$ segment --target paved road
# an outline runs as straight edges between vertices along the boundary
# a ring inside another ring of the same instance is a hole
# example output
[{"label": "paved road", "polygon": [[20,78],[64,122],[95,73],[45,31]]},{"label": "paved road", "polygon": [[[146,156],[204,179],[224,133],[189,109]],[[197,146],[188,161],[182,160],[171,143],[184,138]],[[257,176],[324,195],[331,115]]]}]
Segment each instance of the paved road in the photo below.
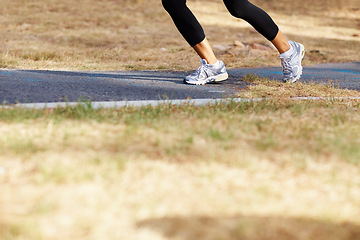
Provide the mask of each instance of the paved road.
[{"label": "paved road", "polygon": [[[183,99],[191,98],[193,99],[218,98],[230,96],[234,94],[238,91],[245,88],[249,84],[240,80],[248,73],[266,77],[276,80],[281,79],[282,73],[280,67],[271,67],[269,68],[251,68],[233,69],[229,70],[229,80],[220,84],[210,84],[203,86],[192,86],[183,84],[182,79],[188,73],[180,72],[132,71],[122,72],[81,72],[59,71],[21,70],[0,70],[0,102],[5,103],[28,103],[41,102],[46,103],[51,102],[76,101],[80,98],[87,99],[94,101],[121,101],[144,100]],[[342,88],[346,88],[360,90],[360,62],[353,63],[327,64],[305,67],[301,81],[308,82],[327,82],[333,80]]]}]

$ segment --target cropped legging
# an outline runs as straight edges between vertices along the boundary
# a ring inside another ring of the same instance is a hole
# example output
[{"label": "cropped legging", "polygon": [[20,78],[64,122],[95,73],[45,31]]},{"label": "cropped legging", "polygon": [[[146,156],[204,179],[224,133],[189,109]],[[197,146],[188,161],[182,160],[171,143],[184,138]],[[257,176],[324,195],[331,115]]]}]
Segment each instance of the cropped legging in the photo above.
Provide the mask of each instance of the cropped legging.
[{"label": "cropped legging", "polygon": [[[246,21],[250,24],[261,34],[267,39],[271,41],[275,38],[279,30],[278,26],[274,22],[271,18],[266,12],[252,4],[247,0],[223,0],[227,8],[231,15],[235,17],[240,18]],[[186,0],[162,0],[162,4],[165,9],[170,15],[174,22],[177,28],[182,35],[191,47],[201,42],[205,39],[205,34],[202,27],[186,4]]]}]

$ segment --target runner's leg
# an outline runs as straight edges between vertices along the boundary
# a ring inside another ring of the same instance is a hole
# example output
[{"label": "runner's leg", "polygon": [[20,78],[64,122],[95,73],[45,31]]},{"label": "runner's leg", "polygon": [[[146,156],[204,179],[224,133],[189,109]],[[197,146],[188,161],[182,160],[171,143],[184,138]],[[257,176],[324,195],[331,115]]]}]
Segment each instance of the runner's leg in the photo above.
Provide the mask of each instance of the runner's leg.
[{"label": "runner's leg", "polygon": [[290,46],[287,39],[281,32],[278,27],[269,15],[264,11],[258,7],[254,5],[247,0],[223,0],[227,8],[231,14],[235,17],[243,19],[253,26],[255,29],[267,39],[272,42],[274,46],[278,49],[279,53],[283,53],[289,50]]},{"label": "runner's leg", "polygon": [[205,35],[203,29],[198,21],[186,4],[186,0],[162,0],[163,8],[169,13],[175,24],[177,28],[182,35],[189,44],[192,47],[201,42],[205,39]]}]

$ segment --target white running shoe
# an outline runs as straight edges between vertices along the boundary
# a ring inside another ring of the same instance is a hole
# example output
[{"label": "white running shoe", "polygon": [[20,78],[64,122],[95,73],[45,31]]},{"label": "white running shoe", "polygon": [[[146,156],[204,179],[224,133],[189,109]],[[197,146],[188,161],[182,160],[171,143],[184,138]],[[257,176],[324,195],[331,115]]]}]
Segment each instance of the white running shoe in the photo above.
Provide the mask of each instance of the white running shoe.
[{"label": "white running shoe", "polygon": [[215,64],[211,65],[212,64],[207,64],[207,62],[205,59],[201,59],[201,66],[193,73],[185,77],[184,82],[185,83],[195,85],[203,85],[208,83],[224,81],[228,79],[228,74],[226,70],[225,66],[223,62],[218,60]]},{"label": "white running shoe", "polygon": [[303,45],[299,43],[293,41],[289,41],[291,48],[290,50],[284,53],[280,54],[280,57],[283,70],[283,82],[289,82],[293,83],[297,81],[300,77],[302,73],[302,69],[303,69],[301,64],[302,60],[304,57],[305,53],[305,49]]}]

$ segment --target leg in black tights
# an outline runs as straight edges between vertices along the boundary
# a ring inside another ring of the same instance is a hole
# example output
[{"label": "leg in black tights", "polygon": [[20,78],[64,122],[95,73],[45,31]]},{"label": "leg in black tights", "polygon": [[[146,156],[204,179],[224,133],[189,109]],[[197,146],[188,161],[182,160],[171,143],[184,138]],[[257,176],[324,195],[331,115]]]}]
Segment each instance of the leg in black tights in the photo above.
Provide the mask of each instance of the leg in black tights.
[{"label": "leg in black tights", "polygon": [[235,17],[240,18],[246,21],[250,24],[261,34],[268,40],[271,41],[275,38],[279,30],[278,26],[274,22],[268,14],[264,11],[256,6],[252,4],[247,0],[223,0],[229,12]]},{"label": "leg in black tights", "polygon": [[162,0],[162,4],[165,9],[170,15],[174,22],[177,28],[182,35],[189,44],[192,47],[199,43],[205,39],[205,35],[203,29],[200,24],[195,17],[186,4],[186,0]]},{"label": "leg in black tights", "polygon": [[[277,26],[268,14],[259,8],[252,4],[247,0],[223,0],[227,8],[232,15],[238,18],[244,19],[246,21],[250,24],[260,33],[267,39],[271,42],[275,37],[279,30]],[[186,0],[162,0],[162,3],[165,9],[171,16],[177,28],[182,35],[185,39],[190,45],[190,46],[194,46],[199,43],[205,39],[205,35],[203,30],[200,24],[195,17],[186,4]]]}]

